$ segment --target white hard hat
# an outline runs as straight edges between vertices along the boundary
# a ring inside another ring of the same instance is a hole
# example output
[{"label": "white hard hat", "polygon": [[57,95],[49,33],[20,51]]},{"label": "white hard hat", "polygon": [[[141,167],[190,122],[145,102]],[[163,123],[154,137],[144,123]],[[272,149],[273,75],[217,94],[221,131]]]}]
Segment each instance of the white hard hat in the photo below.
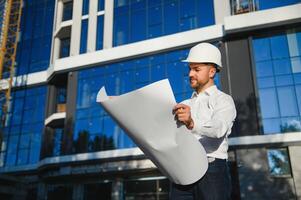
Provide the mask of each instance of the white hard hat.
[{"label": "white hard hat", "polygon": [[182,61],[182,62],[199,63],[212,63],[216,64],[218,68],[221,68],[222,67],[221,60],[221,54],[218,48],[215,46],[209,43],[200,43],[190,49],[187,59],[183,60]]}]

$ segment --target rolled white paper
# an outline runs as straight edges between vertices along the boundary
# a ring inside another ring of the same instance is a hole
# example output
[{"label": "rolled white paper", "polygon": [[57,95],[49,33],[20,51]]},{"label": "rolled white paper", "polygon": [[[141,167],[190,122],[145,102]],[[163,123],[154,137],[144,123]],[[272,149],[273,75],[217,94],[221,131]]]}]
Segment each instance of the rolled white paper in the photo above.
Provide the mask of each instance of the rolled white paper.
[{"label": "rolled white paper", "polygon": [[173,182],[177,184],[186,185],[191,184],[199,180],[205,173],[208,167],[208,162],[205,150],[201,144],[184,125],[178,126],[171,109],[176,105],[176,102],[171,87],[167,78],[134,91],[112,98],[108,97],[103,86],[97,94],[97,100],[119,125],[130,137],[151,161],[157,166],[159,170]]}]

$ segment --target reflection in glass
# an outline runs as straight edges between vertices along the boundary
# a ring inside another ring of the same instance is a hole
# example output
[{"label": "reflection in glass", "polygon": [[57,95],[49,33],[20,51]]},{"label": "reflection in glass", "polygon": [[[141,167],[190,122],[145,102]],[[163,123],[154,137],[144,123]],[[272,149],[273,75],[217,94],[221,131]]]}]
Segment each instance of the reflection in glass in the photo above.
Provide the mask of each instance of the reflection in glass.
[{"label": "reflection in glass", "polygon": [[293,29],[289,30],[287,32],[288,48],[289,46],[290,55],[291,57],[300,56],[301,56],[301,42],[300,44],[301,38],[301,33],[299,32],[297,32]]},{"label": "reflection in glass", "polygon": [[301,125],[300,118],[292,117],[288,118],[284,118],[282,119],[281,128],[281,132],[296,132],[301,131]]},{"label": "reflection in glass", "polygon": [[269,164],[270,174],[273,176],[290,176],[291,174],[289,157],[288,154],[287,149],[283,148],[281,149],[271,149],[267,150],[268,164]]},{"label": "reflection in glass", "polygon": [[300,97],[301,79],[301,67],[300,50],[301,42],[300,29],[291,29],[273,36],[258,37],[253,39],[253,45],[256,75],[262,123],[263,127],[263,133],[268,134],[282,132],[293,132],[300,131],[301,115],[301,101]]},{"label": "reflection in glass", "polygon": [[99,135],[92,135],[86,130],[82,130],[77,134],[77,138],[75,138],[74,143],[74,153],[80,153],[93,152],[107,150],[115,149],[115,146],[113,138],[109,136],[103,134]]},{"label": "reflection in glass", "polygon": [[215,23],[214,15],[213,0],[198,0],[154,1],[126,1],[121,0],[115,1],[114,12],[114,46],[140,41],[146,39],[179,32],[194,29],[211,25]]},{"label": "reflection in glass", "polygon": [[291,61],[292,69],[293,73],[301,73],[301,57],[295,57],[291,59]]},{"label": "reflection in glass", "polygon": [[[10,166],[32,164],[36,163],[39,159],[40,153],[41,135],[43,130],[44,120],[44,116],[46,89],[45,85],[38,87],[13,91],[12,96],[12,106],[10,112],[10,118],[14,118],[15,116],[19,116],[20,120],[16,126],[16,120],[10,120],[6,128],[7,132],[4,142],[4,147],[3,145],[0,153],[7,156],[2,161],[4,166]],[[21,109],[19,103],[21,102],[25,102],[23,107]]]},{"label": "reflection in glass", "polygon": [[16,58],[16,62],[18,63],[15,67],[16,75],[19,75],[46,70],[49,66],[50,55],[51,47],[52,33],[54,13],[55,1],[43,0],[33,0],[27,1],[22,5],[22,12],[20,28],[21,33],[18,43]]}]

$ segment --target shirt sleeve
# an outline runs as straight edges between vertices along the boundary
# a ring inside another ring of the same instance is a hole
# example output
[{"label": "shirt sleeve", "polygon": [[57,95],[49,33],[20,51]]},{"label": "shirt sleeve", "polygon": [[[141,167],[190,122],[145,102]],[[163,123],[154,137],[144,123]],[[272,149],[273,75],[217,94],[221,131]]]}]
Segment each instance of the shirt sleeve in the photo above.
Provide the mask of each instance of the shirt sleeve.
[{"label": "shirt sleeve", "polygon": [[[212,114],[207,116],[200,119],[199,115],[193,116],[192,117],[194,124],[192,131],[193,134],[202,135],[213,138],[219,138],[224,137],[228,132],[230,135],[230,130],[236,117],[236,111],[234,103],[232,97],[228,96],[224,96],[218,100],[215,107],[210,111],[208,112]],[[200,110],[196,112],[202,112],[202,110]]]}]

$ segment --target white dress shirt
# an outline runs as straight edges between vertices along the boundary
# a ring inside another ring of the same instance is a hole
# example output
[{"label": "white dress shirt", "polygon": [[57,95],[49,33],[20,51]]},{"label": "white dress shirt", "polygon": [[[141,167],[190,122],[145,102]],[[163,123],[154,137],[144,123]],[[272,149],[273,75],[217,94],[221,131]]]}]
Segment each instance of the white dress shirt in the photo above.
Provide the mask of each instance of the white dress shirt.
[{"label": "white dress shirt", "polygon": [[194,126],[191,132],[202,144],[207,152],[207,156],[210,157],[222,159],[228,159],[227,149],[228,151],[228,137],[231,132],[232,125],[236,117],[236,111],[234,102],[231,96],[228,95],[217,89],[218,88],[214,85],[205,90],[205,91],[198,94],[195,91],[192,95],[191,99],[186,100],[181,103],[185,104],[191,107],[191,116],[194,122]]}]

